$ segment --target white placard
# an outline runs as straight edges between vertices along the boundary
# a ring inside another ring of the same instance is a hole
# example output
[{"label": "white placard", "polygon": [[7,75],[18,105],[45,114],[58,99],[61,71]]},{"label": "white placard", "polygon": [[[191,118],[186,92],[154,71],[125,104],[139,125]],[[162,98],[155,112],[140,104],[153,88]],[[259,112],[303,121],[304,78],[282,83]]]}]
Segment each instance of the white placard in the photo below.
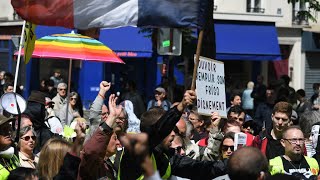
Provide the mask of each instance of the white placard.
[{"label": "white placard", "polygon": [[225,82],[224,73],[224,63],[222,62],[203,57],[200,56],[199,64],[197,72],[196,84],[197,102],[198,113],[205,115],[211,115],[212,112],[218,112],[221,117],[227,117],[226,108]]},{"label": "white placard", "polygon": [[246,146],[247,136],[245,133],[239,132],[240,133],[235,133],[234,146],[234,151],[235,151],[240,148]]}]

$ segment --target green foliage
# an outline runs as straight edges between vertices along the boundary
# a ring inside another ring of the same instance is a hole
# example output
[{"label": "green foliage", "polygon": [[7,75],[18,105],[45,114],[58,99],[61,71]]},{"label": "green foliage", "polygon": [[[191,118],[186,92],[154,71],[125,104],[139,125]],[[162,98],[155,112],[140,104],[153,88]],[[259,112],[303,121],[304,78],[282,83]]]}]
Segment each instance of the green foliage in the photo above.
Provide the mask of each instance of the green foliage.
[{"label": "green foliage", "polygon": [[[305,19],[310,20],[314,22],[318,22],[317,21],[316,17],[313,16],[314,12],[316,12],[320,11],[320,3],[316,0],[300,0],[300,3],[309,3],[309,8],[303,11],[299,11],[297,16],[298,16],[299,19]],[[299,0],[288,0],[288,3],[292,3],[293,4],[297,2],[299,2]]]}]

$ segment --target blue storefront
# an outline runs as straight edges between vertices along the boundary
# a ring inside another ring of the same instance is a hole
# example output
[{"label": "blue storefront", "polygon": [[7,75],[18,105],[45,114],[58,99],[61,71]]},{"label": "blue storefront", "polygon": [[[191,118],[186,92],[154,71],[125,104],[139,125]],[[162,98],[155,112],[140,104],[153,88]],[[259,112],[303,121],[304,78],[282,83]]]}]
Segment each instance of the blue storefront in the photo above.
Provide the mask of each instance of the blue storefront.
[{"label": "blue storefront", "polygon": [[236,21],[222,20],[215,20],[216,50],[216,59],[224,62],[225,66],[225,75],[227,84],[230,88],[239,89],[245,88],[248,81],[255,81],[257,76],[262,73],[264,66],[268,66],[269,61],[270,62],[281,60],[281,53],[278,41],[277,29],[274,22],[269,22]]}]

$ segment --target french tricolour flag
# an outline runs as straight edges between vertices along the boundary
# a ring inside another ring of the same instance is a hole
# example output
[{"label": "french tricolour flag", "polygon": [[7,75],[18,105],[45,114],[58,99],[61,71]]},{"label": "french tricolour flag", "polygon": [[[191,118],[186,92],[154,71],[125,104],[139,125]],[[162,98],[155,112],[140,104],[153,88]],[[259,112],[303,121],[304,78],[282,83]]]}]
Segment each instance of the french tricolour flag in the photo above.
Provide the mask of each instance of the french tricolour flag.
[{"label": "french tricolour flag", "polygon": [[85,29],[94,28],[113,28],[125,26],[152,27],[170,27],[174,28],[187,27],[193,27],[202,28],[204,24],[204,18],[207,8],[208,0],[11,0],[12,5],[18,14],[22,18],[35,24],[53,26],[61,26],[69,28]]}]

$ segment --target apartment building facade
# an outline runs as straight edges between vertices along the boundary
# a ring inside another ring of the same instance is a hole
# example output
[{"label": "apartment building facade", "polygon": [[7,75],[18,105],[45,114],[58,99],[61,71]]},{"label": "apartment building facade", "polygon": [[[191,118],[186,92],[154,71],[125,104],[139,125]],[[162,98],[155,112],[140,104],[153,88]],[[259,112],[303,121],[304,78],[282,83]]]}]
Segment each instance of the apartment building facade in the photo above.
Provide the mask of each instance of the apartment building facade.
[{"label": "apartment building facade", "polygon": [[[243,81],[254,80],[254,76],[258,73],[265,77],[265,83],[275,80],[285,73],[292,78],[291,86],[297,89],[303,88],[307,91],[307,95],[310,97],[312,93],[312,84],[320,81],[320,77],[315,76],[320,73],[320,61],[317,60],[320,56],[317,42],[319,42],[317,32],[320,32],[317,23],[308,21],[304,18],[298,18],[299,11],[303,11],[308,9],[309,3],[303,3],[299,1],[294,4],[290,4],[285,0],[214,0],[214,13],[213,17],[217,24],[221,23],[240,24],[248,24],[246,28],[248,32],[244,32],[245,39],[241,38],[242,42],[235,42],[238,38],[233,38],[236,40],[228,42],[230,47],[234,43],[238,45],[240,49],[244,46],[248,46],[251,51],[252,55],[255,55],[254,49],[261,45],[265,51],[259,53],[272,54],[277,53],[276,43],[278,44],[280,54],[278,56],[266,58],[260,57],[252,58],[243,56],[243,59],[236,58],[232,63],[236,65],[231,70],[231,75],[236,76]],[[275,33],[262,28],[256,28],[255,25],[274,27],[276,31],[277,40],[275,42],[271,34]],[[219,38],[223,40],[228,37],[219,37],[219,29],[216,26],[217,52],[219,55]],[[241,27],[234,26],[235,31]],[[228,60],[224,61],[228,68]],[[256,41],[252,40],[250,36],[256,39]],[[265,46],[266,42],[270,46]],[[252,42],[251,46],[247,44]],[[224,70],[228,73],[228,69]],[[229,66],[232,67],[231,62]]]}]

